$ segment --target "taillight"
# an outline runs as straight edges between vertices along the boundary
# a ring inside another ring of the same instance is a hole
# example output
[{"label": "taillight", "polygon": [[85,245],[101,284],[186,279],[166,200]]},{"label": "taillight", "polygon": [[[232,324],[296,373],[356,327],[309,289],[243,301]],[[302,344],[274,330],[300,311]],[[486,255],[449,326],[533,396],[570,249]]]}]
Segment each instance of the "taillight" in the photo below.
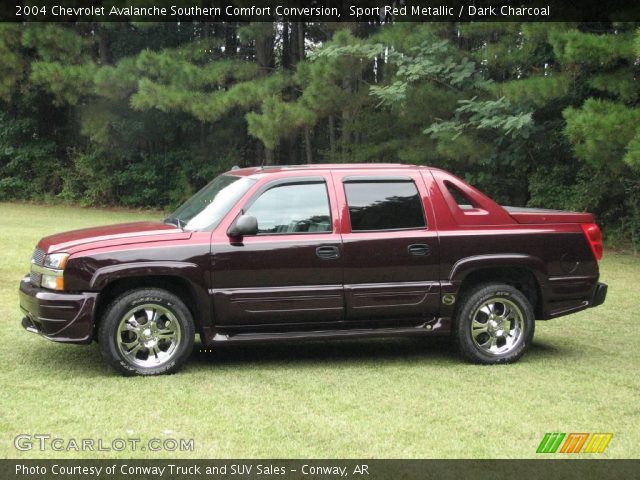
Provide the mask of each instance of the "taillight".
[{"label": "taillight", "polygon": [[588,224],[581,224],[582,229],[589,243],[594,256],[597,261],[601,260],[603,256],[603,245],[601,232],[597,224],[593,223]]}]

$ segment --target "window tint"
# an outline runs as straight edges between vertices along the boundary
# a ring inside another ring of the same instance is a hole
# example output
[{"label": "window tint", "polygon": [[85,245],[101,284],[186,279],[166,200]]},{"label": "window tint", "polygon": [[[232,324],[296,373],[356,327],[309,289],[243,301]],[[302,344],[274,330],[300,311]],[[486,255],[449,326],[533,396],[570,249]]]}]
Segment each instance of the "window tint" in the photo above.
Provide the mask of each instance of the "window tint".
[{"label": "window tint", "polygon": [[412,181],[354,181],[345,183],[345,190],[349,207],[349,212],[352,231],[390,230],[424,228],[426,225],[421,200],[416,187]]},{"label": "window tint", "polygon": [[449,193],[454,199],[459,207],[463,210],[469,210],[478,207],[473,200],[468,197],[468,195],[458,188],[458,187],[447,181],[444,182],[444,183]]},{"label": "window tint", "polygon": [[256,217],[258,222],[258,234],[310,233],[332,232],[329,204],[325,183],[306,183],[304,184],[292,184],[277,186],[266,191],[253,203],[245,213]]},{"label": "window tint", "polygon": [[245,177],[240,177],[224,174],[215,179],[189,199],[170,216],[165,221],[175,221],[187,231],[214,229],[222,219],[256,181]]}]

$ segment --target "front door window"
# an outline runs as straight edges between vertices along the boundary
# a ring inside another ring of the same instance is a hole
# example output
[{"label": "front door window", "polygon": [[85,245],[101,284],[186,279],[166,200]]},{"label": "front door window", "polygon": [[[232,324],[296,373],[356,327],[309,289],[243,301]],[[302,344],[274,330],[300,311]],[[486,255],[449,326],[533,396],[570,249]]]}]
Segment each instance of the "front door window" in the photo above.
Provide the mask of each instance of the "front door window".
[{"label": "front door window", "polygon": [[262,194],[247,210],[245,214],[255,216],[258,222],[258,234],[287,234],[326,233],[332,231],[329,203],[325,182],[316,183],[287,184],[273,187]]}]

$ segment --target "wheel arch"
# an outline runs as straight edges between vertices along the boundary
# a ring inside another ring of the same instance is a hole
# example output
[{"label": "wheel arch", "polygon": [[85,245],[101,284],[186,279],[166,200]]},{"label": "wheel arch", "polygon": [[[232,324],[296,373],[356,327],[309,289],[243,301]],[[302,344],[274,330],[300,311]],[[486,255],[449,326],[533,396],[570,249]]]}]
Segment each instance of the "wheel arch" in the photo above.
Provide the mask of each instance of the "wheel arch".
[{"label": "wheel arch", "polygon": [[126,276],[118,276],[102,281],[95,309],[95,321],[94,332],[98,331],[98,327],[107,308],[116,298],[128,291],[144,288],[157,288],[165,290],[179,297],[190,311],[193,319],[196,332],[202,335],[208,311],[207,303],[197,285],[179,275],[155,272],[151,273]]},{"label": "wheel arch", "polygon": [[458,261],[451,270],[450,278],[452,283],[459,285],[458,290],[458,298],[463,298],[466,293],[476,285],[497,282],[508,284],[519,290],[526,296],[533,308],[536,318],[542,317],[543,303],[541,285],[546,277],[546,269],[542,261],[538,258],[526,255],[487,255],[483,256],[471,257]]}]

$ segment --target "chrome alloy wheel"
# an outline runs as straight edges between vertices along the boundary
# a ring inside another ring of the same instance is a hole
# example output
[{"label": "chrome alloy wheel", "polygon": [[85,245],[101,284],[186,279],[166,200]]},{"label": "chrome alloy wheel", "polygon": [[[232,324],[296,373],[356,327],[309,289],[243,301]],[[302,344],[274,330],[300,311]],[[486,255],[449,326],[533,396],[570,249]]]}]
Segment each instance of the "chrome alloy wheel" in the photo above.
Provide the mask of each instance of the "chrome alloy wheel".
[{"label": "chrome alloy wheel", "polygon": [[524,324],[523,314],[519,307],[511,301],[503,298],[492,298],[479,306],[473,314],[471,324],[471,334],[474,344],[487,353],[493,355],[500,355],[512,351],[522,341]]},{"label": "chrome alloy wheel", "polygon": [[178,349],[182,333],[180,325],[173,313],[165,307],[155,304],[145,304],[136,307],[127,312],[120,320],[116,334],[116,343],[119,351],[129,363],[142,367],[157,367],[167,363],[174,357]]}]

